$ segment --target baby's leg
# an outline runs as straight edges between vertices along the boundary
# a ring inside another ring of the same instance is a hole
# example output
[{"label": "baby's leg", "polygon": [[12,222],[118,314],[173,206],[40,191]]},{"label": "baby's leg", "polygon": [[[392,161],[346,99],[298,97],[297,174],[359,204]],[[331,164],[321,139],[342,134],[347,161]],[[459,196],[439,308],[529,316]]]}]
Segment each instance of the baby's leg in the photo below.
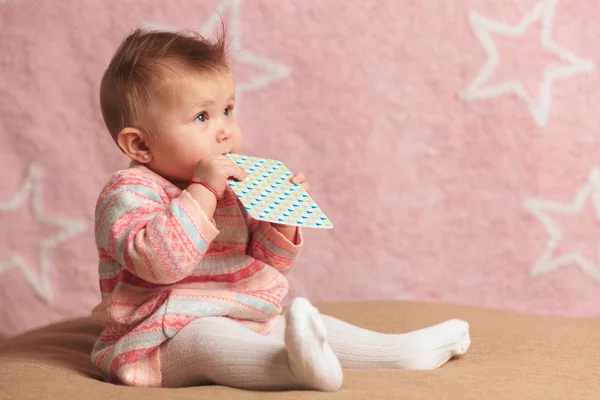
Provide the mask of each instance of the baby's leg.
[{"label": "baby's leg", "polygon": [[[327,331],[327,340],[344,368],[356,368],[427,369],[435,369],[446,363],[451,357],[463,354],[467,351],[470,345],[469,326],[467,322],[459,320],[451,320],[429,327],[415,331],[402,334],[385,334],[364,329],[326,315],[321,315]],[[270,336],[279,337],[283,334],[286,322],[284,318],[280,317]]]},{"label": "baby's leg", "polygon": [[163,387],[175,387],[192,386],[211,383],[247,389],[272,390],[311,389],[325,391],[337,391],[341,385],[343,377],[340,364],[326,341],[319,314],[305,299],[297,299],[292,305],[286,317],[286,327],[281,338],[260,335],[230,319],[218,317],[208,317],[195,320],[182,329],[170,340],[161,346],[161,370],[163,377]]}]

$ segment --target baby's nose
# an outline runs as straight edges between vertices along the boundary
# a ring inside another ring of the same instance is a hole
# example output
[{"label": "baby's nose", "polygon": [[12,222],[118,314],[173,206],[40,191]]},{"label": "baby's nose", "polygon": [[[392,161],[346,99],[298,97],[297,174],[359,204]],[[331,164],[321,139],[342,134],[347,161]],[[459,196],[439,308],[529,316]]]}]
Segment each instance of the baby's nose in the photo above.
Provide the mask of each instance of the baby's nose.
[{"label": "baby's nose", "polygon": [[228,139],[232,136],[232,131],[229,129],[222,129],[217,136],[217,140],[220,142]]}]

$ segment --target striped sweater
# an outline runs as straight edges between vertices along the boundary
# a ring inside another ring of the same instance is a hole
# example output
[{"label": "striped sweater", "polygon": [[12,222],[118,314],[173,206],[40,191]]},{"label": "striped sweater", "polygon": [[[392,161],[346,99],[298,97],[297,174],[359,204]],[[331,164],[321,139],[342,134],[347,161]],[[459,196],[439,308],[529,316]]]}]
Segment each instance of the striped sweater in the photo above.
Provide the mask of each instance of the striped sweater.
[{"label": "striped sweater", "polygon": [[107,324],[92,349],[91,359],[111,382],[137,386],[161,386],[159,350],[161,345],[192,320],[207,316],[222,316],[234,319],[259,333],[267,333],[281,310],[281,302],[288,290],[288,282],[284,276],[290,269],[301,245],[300,234],[297,243],[293,244],[268,223],[257,221],[249,217],[234,193],[229,189],[218,203],[213,219],[209,220],[198,204],[187,191],[182,190],[140,164],[133,164],[130,168],[116,173],[102,190],[96,206],[95,219],[95,234],[99,257],[99,272],[101,301],[92,312]]}]

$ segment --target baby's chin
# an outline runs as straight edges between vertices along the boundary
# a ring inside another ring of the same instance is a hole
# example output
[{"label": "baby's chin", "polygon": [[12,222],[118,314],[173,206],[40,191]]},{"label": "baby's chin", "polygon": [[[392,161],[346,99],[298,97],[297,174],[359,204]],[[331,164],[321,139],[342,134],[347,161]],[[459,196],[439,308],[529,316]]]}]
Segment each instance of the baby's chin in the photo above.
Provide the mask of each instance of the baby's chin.
[{"label": "baby's chin", "polygon": [[188,174],[187,170],[184,174],[184,172],[173,174],[169,176],[163,176],[163,179],[164,178],[173,184],[183,189],[187,187],[190,183],[193,178],[193,170],[191,170]]},{"label": "baby's chin", "polygon": [[173,184],[182,190],[186,188],[190,185],[191,178],[190,180],[176,179],[170,179],[169,181]]}]

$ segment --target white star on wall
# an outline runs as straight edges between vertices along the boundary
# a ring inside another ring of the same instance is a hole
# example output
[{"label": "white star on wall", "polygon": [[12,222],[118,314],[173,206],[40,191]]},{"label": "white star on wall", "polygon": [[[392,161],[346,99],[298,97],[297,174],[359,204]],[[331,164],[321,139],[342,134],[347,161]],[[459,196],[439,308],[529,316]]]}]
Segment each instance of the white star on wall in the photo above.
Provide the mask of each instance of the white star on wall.
[{"label": "white star on wall", "polygon": [[[236,89],[238,94],[262,88],[272,83],[283,79],[289,75],[289,69],[286,65],[258,55],[251,51],[243,49],[242,43],[241,22],[241,0],[220,0],[214,11],[204,24],[200,27],[199,32],[201,35],[207,37],[214,33],[215,29],[221,24],[221,17],[225,12],[229,11],[229,18],[226,24],[227,30],[231,38],[231,58],[242,64],[252,65],[259,68],[261,73],[254,76],[248,81],[236,82]],[[147,29],[153,29],[173,31],[173,27],[155,23],[147,23],[142,26]],[[239,103],[239,99],[235,100]]]},{"label": "white star on wall", "polygon": [[261,69],[263,73],[254,77],[249,82],[242,82],[237,85],[237,88],[240,93],[261,88],[271,83],[282,79],[289,75],[289,71],[288,67],[282,64],[258,55],[248,50],[244,50],[242,46],[241,21],[241,0],[222,0],[218,3],[214,13],[200,29],[200,34],[205,36],[210,35],[221,22],[221,15],[229,9],[230,17],[226,26],[231,35],[232,57],[241,63],[255,66]]},{"label": "white star on wall", "polygon": [[[486,52],[488,59],[475,78],[460,95],[465,101],[495,98],[507,94],[515,94],[526,103],[536,123],[541,126],[547,125],[552,98],[552,86],[555,81],[575,75],[592,71],[594,67],[594,62],[576,56],[567,49],[556,44],[550,35],[556,10],[557,0],[542,0],[528,13],[518,25],[514,26],[490,19],[474,11],[469,11],[469,21],[474,32]],[[530,25],[537,21],[541,21],[542,26],[540,41],[544,49],[556,56],[566,63],[556,67],[548,68],[544,71],[537,96],[533,96],[526,91],[522,83],[517,80],[510,80],[497,85],[486,85],[494,73],[500,62],[498,50],[490,34],[494,33],[509,37],[520,37],[524,35]]]},{"label": "white star on wall", "polygon": [[35,220],[45,225],[60,229],[58,233],[40,240],[38,244],[38,267],[41,271],[39,280],[21,255],[17,253],[10,254],[8,259],[0,260],[0,277],[10,270],[16,269],[20,270],[26,280],[41,298],[47,302],[53,299],[53,291],[49,276],[50,264],[48,258],[49,251],[61,243],[83,231],[84,227],[83,221],[73,220],[66,220],[49,217],[42,212],[42,184],[43,172],[40,167],[33,165],[29,168],[29,174],[13,198],[4,204],[0,203],[0,213],[9,213],[18,209],[31,197],[31,204],[33,216]]},{"label": "white star on wall", "polygon": [[600,271],[598,260],[590,261],[579,252],[575,251],[555,257],[555,252],[563,238],[560,228],[550,215],[579,215],[588,201],[592,201],[596,218],[600,221],[600,169],[594,169],[590,174],[587,182],[578,192],[570,204],[564,204],[533,199],[527,200],[523,206],[542,224],[548,235],[548,243],[541,256],[531,268],[530,272],[532,277],[537,277],[557,270],[561,267],[569,265],[577,265],[588,275],[595,280],[600,281]]}]

